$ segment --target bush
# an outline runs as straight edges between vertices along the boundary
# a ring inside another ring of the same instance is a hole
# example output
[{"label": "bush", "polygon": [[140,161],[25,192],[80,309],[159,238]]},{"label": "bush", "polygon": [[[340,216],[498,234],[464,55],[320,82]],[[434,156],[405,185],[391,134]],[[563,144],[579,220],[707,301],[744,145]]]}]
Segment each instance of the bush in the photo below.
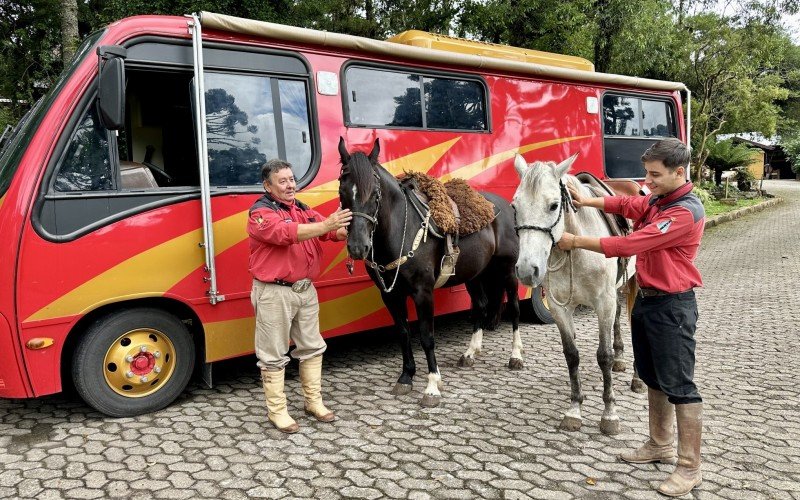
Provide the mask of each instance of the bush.
[{"label": "bush", "polygon": [[703,187],[694,186],[692,191],[700,200],[704,205],[713,199],[711,195],[708,190],[701,188]]}]

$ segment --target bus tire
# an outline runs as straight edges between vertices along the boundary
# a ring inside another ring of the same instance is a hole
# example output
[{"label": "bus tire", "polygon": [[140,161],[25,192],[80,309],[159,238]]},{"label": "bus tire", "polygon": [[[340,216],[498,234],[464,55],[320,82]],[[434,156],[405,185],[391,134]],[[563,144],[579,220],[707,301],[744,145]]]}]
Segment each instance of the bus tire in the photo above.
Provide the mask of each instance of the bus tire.
[{"label": "bus tire", "polygon": [[118,312],[102,318],[91,325],[76,345],[71,369],[75,387],[79,395],[88,405],[105,414],[114,417],[128,417],[160,410],[175,400],[185,389],[193,371],[195,359],[195,348],[193,340],[186,326],[176,317],[162,310],[151,308],[136,308]]},{"label": "bus tire", "polygon": [[531,298],[526,307],[534,323],[543,324],[553,324],[554,320],[549,310],[542,286],[538,286],[532,290]]}]

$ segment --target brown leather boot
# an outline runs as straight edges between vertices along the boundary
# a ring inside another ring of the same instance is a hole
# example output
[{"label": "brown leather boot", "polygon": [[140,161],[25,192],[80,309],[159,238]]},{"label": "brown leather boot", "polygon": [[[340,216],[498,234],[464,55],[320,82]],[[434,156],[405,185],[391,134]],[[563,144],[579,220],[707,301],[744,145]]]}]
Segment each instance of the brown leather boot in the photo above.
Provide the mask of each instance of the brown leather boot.
[{"label": "brown leather boot", "polygon": [[658,491],[667,496],[676,497],[685,495],[702,482],[701,471],[701,461],[700,457],[702,426],[702,403],[676,405],[678,436],[678,461],[674,472],[659,486]]},{"label": "brown leather boot", "polygon": [[285,368],[278,371],[273,371],[261,370],[261,374],[269,420],[280,431],[288,434],[295,433],[299,430],[299,426],[295,421],[288,413],[284,388],[284,382]]},{"label": "brown leather boot", "polygon": [[334,413],[325,407],[322,401],[321,390],[321,382],[322,356],[320,355],[300,362],[299,366],[300,378],[305,398],[305,412],[310,415],[314,416],[319,422],[332,422],[335,418]]},{"label": "brown leather boot", "polygon": [[676,463],[677,459],[674,447],[674,432],[673,428],[674,418],[674,405],[670,404],[665,393],[648,387],[649,433],[649,438],[642,446],[637,449],[624,452],[619,455],[620,459],[626,462],[640,464],[644,463],[657,462],[672,464]]}]

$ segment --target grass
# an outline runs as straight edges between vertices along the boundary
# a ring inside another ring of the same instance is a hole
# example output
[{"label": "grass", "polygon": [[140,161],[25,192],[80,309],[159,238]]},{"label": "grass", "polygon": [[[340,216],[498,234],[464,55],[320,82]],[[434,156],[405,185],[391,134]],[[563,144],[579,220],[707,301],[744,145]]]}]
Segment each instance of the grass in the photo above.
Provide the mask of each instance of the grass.
[{"label": "grass", "polygon": [[704,207],[707,217],[718,215],[744,207],[755,205],[765,200],[765,198],[754,198],[750,199],[738,199],[735,205],[727,205],[715,200],[711,200],[704,203]]}]

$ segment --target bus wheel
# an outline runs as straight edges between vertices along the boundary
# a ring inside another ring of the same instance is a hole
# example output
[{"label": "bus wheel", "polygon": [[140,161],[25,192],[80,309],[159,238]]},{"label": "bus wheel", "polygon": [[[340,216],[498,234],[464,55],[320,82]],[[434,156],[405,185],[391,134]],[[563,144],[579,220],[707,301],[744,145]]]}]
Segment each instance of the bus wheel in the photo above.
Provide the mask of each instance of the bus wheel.
[{"label": "bus wheel", "polygon": [[541,286],[537,286],[532,292],[531,298],[528,307],[527,305],[528,312],[533,314],[532,315],[534,322],[541,324],[551,324],[555,322],[550,312],[548,301],[545,293],[545,289]]},{"label": "bus wheel", "polygon": [[103,318],[91,325],[77,344],[72,365],[72,374],[76,389],[87,404],[101,412],[114,417],[132,416],[162,409],[176,399],[186,387],[193,370],[195,358],[195,348],[192,338],[184,324],[175,316],[158,309],[142,308],[122,311]]}]

